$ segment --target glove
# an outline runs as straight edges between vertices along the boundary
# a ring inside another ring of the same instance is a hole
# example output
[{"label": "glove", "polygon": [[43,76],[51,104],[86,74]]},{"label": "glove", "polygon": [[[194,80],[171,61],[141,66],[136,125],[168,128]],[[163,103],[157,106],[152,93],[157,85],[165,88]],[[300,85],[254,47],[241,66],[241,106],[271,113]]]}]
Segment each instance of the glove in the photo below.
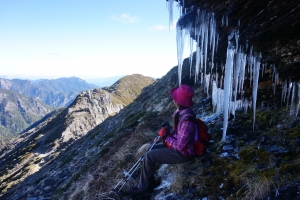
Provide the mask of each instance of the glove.
[{"label": "glove", "polygon": [[158,133],[158,135],[162,138],[167,137],[164,135],[168,135],[166,133],[168,132],[166,128],[164,127],[162,127]]}]

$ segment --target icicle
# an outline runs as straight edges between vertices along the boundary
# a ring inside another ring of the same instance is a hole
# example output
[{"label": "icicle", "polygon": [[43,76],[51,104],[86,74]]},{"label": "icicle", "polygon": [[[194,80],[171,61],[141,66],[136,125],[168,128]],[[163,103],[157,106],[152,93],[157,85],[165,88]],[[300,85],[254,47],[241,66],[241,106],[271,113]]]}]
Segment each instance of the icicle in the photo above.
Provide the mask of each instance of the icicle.
[{"label": "icicle", "polygon": [[190,55],[189,59],[190,65],[190,77],[192,73],[191,69],[192,71],[193,57],[193,53],[194,41],[190,36]]},{"label": "icicle", "polygon": [[249,67],[248,70],[249,68],[250,80],[250,85],[252,84],[253,72],[254,58],[253,53],[252,55],[253,46],[252,48],[251,46],[249,55],[248,60],[248,64],[249,62],[248,67]]},{"label": "icicle", "polygon": [[299,100],[298,96],[299,98],[298,89],[298,83],[297,85],[295,81],[293,84],[292,95],[291,102],[290,115],[291,117],[296,116],[297,116],[298,108],[299,104]]},{"label": "icicle", "polygon": [[213,111],[215,112],[216,109],[218,104],[218,90],[217,83],[214,81],[212,85],[212,99]]},{"label": "icicle", "polygon": [[174,0],[168,0],[167,3],[167,7],[169,14],[169,30],[170,32],[170,28],[173,24],[173,6]]},{"label": "icicle", "polygon": [[213,29],[213,24],[212,19],[214,14],[212,12],[209,25],[210,27],[210,38],[209,36],[210,40],[210,49],[212,49],[213,36],[214,32],[212,31]]},{"label": "icicle", "polygon": [[205,40],[204,45],[204,69],[203,74],[204,72],[204,77],[206,76],[207,62],[208,46],[208,38],[209,40],[208,36],[209,28],[207,19],[205,19],[204,30],[204,42]]},{"label": "icicle", "polygon": [[216,39],[215,41],[216,33],[216,22],[214,18],[214,13],[212,13],[211,20],[211,30],[210,28],[211,36],[211,47],[212,59],[211,72],[212,74],[212,70],[214,67],[214,55],[215,51]]},{"label": "icicle", "polygon": [[234,116],[235,118],[236,103],[238,88],[239,79],[240,67],[240,53],[236,53],[235,55],[235,59],[233,69],[233,83],[234,87],[233,94],[234,100],[232,105],[233,105],[232,111],[231,112]]},{"label": "icicle", "polygon": [[255,124],[256,108],[257,93],[258,87],[259,72],[260,68],[260,57],[261,57],[260,55],[258,59],[257,57],[254,62],[255,62],[253,66],[254,67],[253,70],[254,75],[253,82],[252,94],[253,102],[253,115],[254,113],[253,120],[253,129],[254,131]]},{"label": "icicle", "polygon": [[223,75],[221,75],[220,86],[220,88],[223,88]]},{"label": "icicle", "polygon": [[276,91],[276,87],[279,83],[280,85],[280,82],[279,75],[276,71],[275,65],[270,65],[272,66],[271,67],[273,66],[272,77],[272,81],[273,85],[272,83],[273,91],[273,95],[275,95]]},{"label": "icicle", "polygon": [[[228,123],[229,111],[230,107],[231,87],[232,74],[233,68],[233,64],[234,52],[235,50],[230,43],[230,41],[227,49],[227,54],[225,71],[224,88],[224,105],[223,118],[224,116],[223,123],[223,128],[222,141],[225,141],[226,134]],[[230,36],[227,38],[230,40]]]},{"label": "icicle", "polygon": [[235,33],[236,46],[236,50],[238,50],[238,44],[239,34],[239,30],[236,30]]},{"label": "icicle", "polygon": [[205,75],[205,86],[207,94],[207,96],[209,96],[209,92],[210,80],[210,74],[206,74],[208,75]]},{"label": "icicle", "polygon": [[182,16],[181,16],[177,23],[176,27],[177,31],[176,37],[177,43],[177,50],[178,68],[178,72],[179,86],[181,82],[182,65],[183,61],[183,57],[185,42],[187,36],[190,32],[192,27],[192,23],[190,22],[187,24],[180,25],[179,22],[186,16],[184,15]]},{"label": "icicle", "polygon": [[241,59],[240,75],[238,76],[240,76],[239,91],[241,94],[243,91],[244,81],[245,77],[245,73],[246,59],[247,55],[246,54],[242,54],[240,59]]},{"label": "icicle", "polygon": [[203,10],[201,13],[200,20],[199,18],[200,26],[200,35],[201,39],[200,46],[200,67],[201,71],[200,82],[203,83],[203,69],[204,63],[205,61],[203,57],[204,55],[203,48],[204,50],[205,40],[205,22],[206,10]]},{"label": "icicle", "polygon": [[218,44],[219,38],[219,34],[217,34],[216,43],[216,50],[215,50],[217,54]]},{"label": "icicle", "polygon": [[290,97],[290,95],[293,84],[291,80],[291,79],[290,77],[288,88],[287,100],[286,104],[287,108],[289,103]]},{"label": "icicle", "polygon": [[196,57],[195,72],[195,81],[199,80],[198,79],[198,77],[200,69],[200,48],[197,44],[196,51]]},{"label": "icicle", "polygon": [[185,40],[184,33],[184,29],[183,29],[179,26],[177,24],[177,33],[176,37],[177,41],[177,51],[178,67],[178,74],[179,86],[181,83],[181,79],[182,67],[183,59],[182,55],[183,57],[184,45],[184,38]]},{"label": "icicle", "polygon": [[287,88],[287,80],[285,80],[282,85],[282,91],[281,106],[282,106],[283,102],[284,104],[286,100]]}]

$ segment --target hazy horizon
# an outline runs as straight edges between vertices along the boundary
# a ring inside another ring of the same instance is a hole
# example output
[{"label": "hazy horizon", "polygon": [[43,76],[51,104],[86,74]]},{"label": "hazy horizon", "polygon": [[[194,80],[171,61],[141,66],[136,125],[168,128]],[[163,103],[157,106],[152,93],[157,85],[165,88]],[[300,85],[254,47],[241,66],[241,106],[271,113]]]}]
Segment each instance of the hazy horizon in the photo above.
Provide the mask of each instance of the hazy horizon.
[{"label": "hazy horizon", "polygon": [[[126,74],[139,74],[152,77],[161,77],[177,64],[176,30],[174,24],[169,25],[169,14],[166,1],[157,0],[149,1],[140,1],[134,0],[129,2],[123,1],[74,1],[46,0],[42,1],[22,1],[17,3],[13,1],[0,2],[0,18],[3,19],[0,34],[1,41],[0,52],[2,56],[0,63],[2,76],[27,78],[31,80],[43,78],[48,79],[55,79],[59,77],[79,77],[83,79],[88,79],[119,76]],[[180,13],[176,11],[176,3],[174,3],[173,22],[177,22]]]}]

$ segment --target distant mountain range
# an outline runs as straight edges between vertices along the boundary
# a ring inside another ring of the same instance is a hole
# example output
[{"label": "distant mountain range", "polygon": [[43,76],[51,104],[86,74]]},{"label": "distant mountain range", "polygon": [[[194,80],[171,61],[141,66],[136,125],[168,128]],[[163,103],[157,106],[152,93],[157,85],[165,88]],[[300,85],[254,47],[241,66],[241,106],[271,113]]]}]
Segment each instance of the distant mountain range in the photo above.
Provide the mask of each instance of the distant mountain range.
[{"label": "distant mountain range", "polygon": [[88,83],[84,80],[74,77],[69,78],[50,79],[42,79],[33,81],[29,80],[13,79],[12,80],[0,78],[0,88],[1,88],[16,92],[23,95],[28,97],[35,98],[48,105],[57,108],[68,106],[81,91],[91,89],[98,88],[98,86]]},{"label": "distant mountain range", "polygon": [[47,79],[42,79],[33,81],[29,80],[13,79],[8,79],[0,78],[0,145],[5,141],[14,137],[55,109],[65,107],[71,104],[77,95],[83,91],[98,88],[98,86],[88,83],[84,80],[74,77],[69,78],[62,78],[49,80]]},{"label": "distant mountain range", "polygon": [[[43,79],[32,81],[29,80],[13,79],[12,80],[0,78],[0,145],[9,139],[13,138],[26,129],[31,127],[36,123],[43,118],[43,121],[50,117],[49,113],[55,109],[67,107],[73,102],[76,97],[78,102],[78,97],[83,96],[81,99],[85,99],[86,94],[84,92],[93,89],[96,91],[101,90],[98,86],[88,83],[84,80],[74,77],[69,78],[50,79]],[[113,92],[112,101],[113,101],[119,104],[118,108],[104,108],[103,112],[108,109],[109,111],[109,115],[119,111],[136,97],[144,86],[154,81],[154,79],[149,77],[146,79],[141,75],[136,75],[132,76],[127,76],[115,81],[114,85],[110,87],[105,87],[105,91]],[[128,88],[134,92],[128,93]],[[98,96],[98,100],[102,99],[104,97]],[[96,120],[98,121],[103,118],[101,117]],[[150,79],[150,82],[144,81]],[[106,79],[111,81],[112,79]],[[93,95],[96,92],[92,92]]]},{"label": "distant mountain range", "polygon": [[11,138],[16,136],[19,133],[35,122],[43,117],[48,113],[54,110],[54,108],[47,105],[36,99],[28,97],[12,91],[6,89],[0,88],[0,146],[3,140],[4,141]]},{"label": "distant mountain range", "polygon": [[[99,88],[111,86],[112,85],[117,81],[123,77],[127,76],[126,75],[122,75],[120,76],[116,76],[101,78],[92,78],[82,79],[84,80],[88,83],[92,85],[94,85]],[[0,78],[12,80],[15,79],[25,80],[29,80],[33,82],[40,82],[42,80],[59,80],[57,79],[35,79],[23,77],[17,77],[4,75],[0,75]]]}]

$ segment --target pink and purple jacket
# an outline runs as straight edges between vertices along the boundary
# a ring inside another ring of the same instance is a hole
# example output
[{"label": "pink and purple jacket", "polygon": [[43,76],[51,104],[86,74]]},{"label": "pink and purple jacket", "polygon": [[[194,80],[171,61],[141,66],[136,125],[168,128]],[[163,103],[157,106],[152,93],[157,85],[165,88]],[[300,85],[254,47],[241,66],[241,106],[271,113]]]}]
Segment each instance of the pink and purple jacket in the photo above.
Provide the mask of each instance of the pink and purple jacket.
[{"label": "pink and purple jacket", "polygon": [[177,133],[176,134],[174,128],[173,128],[168,136],[165,141],[166,144],[175,149],[181,153],[186,156],[193,155],[195,155],[194,146],[193,144],[195,143],[194,137],[196,129],[195,123],[190,121],[185,120],[186,117],[191,116],[196,116],[191,108],[187,108],[183,110],[176,110],[174,114],[175,116],[176,112],[179,112],[179,121],[177,129]]}]

